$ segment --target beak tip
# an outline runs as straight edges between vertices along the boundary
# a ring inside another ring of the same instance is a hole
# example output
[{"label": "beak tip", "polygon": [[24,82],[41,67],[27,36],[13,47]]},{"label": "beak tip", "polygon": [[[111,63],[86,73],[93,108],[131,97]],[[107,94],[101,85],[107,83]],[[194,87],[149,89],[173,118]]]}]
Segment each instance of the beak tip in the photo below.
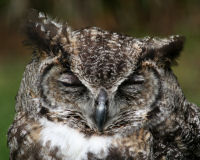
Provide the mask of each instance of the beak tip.
[{"label": "beak tip", "polygon": [[106,118],[106,114],[105,110],[101,110],[101,111],[97,109],[95,116],[95,120],[98,130],[101,131],[103,130],[103,128]]}]

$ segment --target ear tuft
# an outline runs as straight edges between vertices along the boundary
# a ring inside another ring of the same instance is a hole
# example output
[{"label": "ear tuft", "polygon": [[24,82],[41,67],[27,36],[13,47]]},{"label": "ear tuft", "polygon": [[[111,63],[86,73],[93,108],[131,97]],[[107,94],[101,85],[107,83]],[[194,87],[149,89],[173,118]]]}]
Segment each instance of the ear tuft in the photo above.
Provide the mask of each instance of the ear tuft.
[{"label": "ear tuft", "polygon": [[23,28],[28,38],[29,45],[30,44],[32,44],[38,48],[43,50],[49,52],[51,51],[56,52],[56,50],[62,48],[63,43],[67,43],[68,36],[70,31],[70,27],[67,26],[67,24],[64,24],[57,21],[49,17],[45,14],[36,10],[32,9],[28,14]]},{"label": "ear tuft", "polygon": [[168,65],[175,64],[176,62],[176,58],[179,57],[180,53],[183,48],[183,46],[185,39],[183,36],[176,35],[165,38],[152,38],[148,37],[144,39],[143,39],[145,51],[146,51],[146,56],[152,57],[157,61],[164,64],[164,65]]}]

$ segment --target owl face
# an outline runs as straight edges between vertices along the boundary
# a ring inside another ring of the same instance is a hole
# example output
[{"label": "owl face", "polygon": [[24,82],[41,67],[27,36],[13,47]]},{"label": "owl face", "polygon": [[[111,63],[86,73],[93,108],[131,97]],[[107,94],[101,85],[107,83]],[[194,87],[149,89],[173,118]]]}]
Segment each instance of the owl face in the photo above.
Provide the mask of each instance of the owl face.
[{"label": "owl face", "polygon": [[[82,130],[104,134],[114,134],[136,129],[148,123],[152,117],[153,113],[158,112],[157,103],[161,103],[163,97],[160,96],[162,91],[171,90],[166,84],[171,83],[166,77],[173,76],[170,69],[171,64],[181,50],[183,42],[183,38],[178,36],[173,36],[164,39],[152,38],[147,37],[142,39],[138,39],[127,36],[109,32],[93,27],[75,31],[71,31],[68,25],[59,23],[40,13],[32,13],[27,23],[26,30],[28,36],[31,41],[38,49],[38,53],[32,63],[37,63],[37,69],[38,75],[36,85],[38,88],[41,99],[40,113],[52,119],[60,120],[70,123],[71,127],[78,128],[81,126]],[[174,76],[173,83],[177,83]]]},{"label": "owl face", "polygon": [[[41,80],[41,93],[45,104],[50,108],[63,110],[67,109],[76,110],[82,113],[91,126],[88,126],[100,130],[108,128],[109,130],[110,124],[117,123],[119,117],[126,116],[124,117],[133,116],[128,114],[130,110],[135,112],[135,118],[140,118],[145,115],[158,96],[160,86],[157,74],[153,69],[146,67],[142,67],[134,69],[134,65],[133,68],[129,59],[122,58],[122,62],[113,64],[109,62],[109,55],[106,54],[98,56],[92,62],[90,56],[86,56],[85,61],[80,61],[80,55],[73,55],[73,61],[64,62],[63,57],[58,60],[62,62],[56,63],[52,61],[51,65],[44,69]],[[117,75],[117,69],[124,70]],[[79,72],[77,68],[85,68]],[[85,64],[87,61],[91,61],[91,64]],[[113,52],[113,62],[115,57]],[[108,66],[112,64],[112,68]],[[87,70],[86,74],[83,70]],[[70,63],[67,66],[66,63]],[[124,63],[124,66],[120,65]],[[121,57],[127,56],[125,55]],[[127,66],[127,64],[131,65]]]}]

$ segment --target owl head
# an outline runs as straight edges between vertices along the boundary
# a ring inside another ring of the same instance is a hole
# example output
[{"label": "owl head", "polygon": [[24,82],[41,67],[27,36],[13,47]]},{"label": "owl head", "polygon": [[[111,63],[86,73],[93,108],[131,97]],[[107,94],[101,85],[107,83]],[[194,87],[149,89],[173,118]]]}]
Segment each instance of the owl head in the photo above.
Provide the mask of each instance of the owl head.
[{"label": "owl head", "polygon": [[18,95],[17,110],[21,110],[36,117],[41,116],[48,118],[50,120],[65,123],[74,128],[78,128],[84,132],[107,134],[126,133],[138,128],[156,124],[167,118],[167,115],[175,109],[177,103],[181,103],[184,97],[176,79],[171,69],[183,46],[184,38],[180,36],[171,36],[167,38],[154,38],[150,37],[140,38],[136,38],[112,32],[109,32],[95,27],[91,27],[78,30],[72,30],[67,23],[59,22],[42,13],[33,10],[28,17],[24,29],[29,41],[35,49],[31,63],[27,65]]}]

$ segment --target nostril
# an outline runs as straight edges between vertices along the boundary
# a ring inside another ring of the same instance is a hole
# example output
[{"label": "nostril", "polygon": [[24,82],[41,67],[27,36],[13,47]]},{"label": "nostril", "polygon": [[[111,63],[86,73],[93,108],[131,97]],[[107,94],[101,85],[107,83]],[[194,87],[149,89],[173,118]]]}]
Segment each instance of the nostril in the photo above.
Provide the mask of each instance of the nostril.
[{"label": "nostril", "polygon": [[109,104],[108,100],[106,100],[105,104],[108,108],[108,104]]},{"label": "nostril", "polygon": [[106,107],[106,109],[109,104],[109,101],[108,100],[104,101],[100,101],[96,100],[94,103],[95,107],[96,107],[101,104],[104,104]]},{"label": "nostril", "polygon": [[97,100],[94,102],[95,104],[94,103],[95,107],[98,106],[99,102]]}]

